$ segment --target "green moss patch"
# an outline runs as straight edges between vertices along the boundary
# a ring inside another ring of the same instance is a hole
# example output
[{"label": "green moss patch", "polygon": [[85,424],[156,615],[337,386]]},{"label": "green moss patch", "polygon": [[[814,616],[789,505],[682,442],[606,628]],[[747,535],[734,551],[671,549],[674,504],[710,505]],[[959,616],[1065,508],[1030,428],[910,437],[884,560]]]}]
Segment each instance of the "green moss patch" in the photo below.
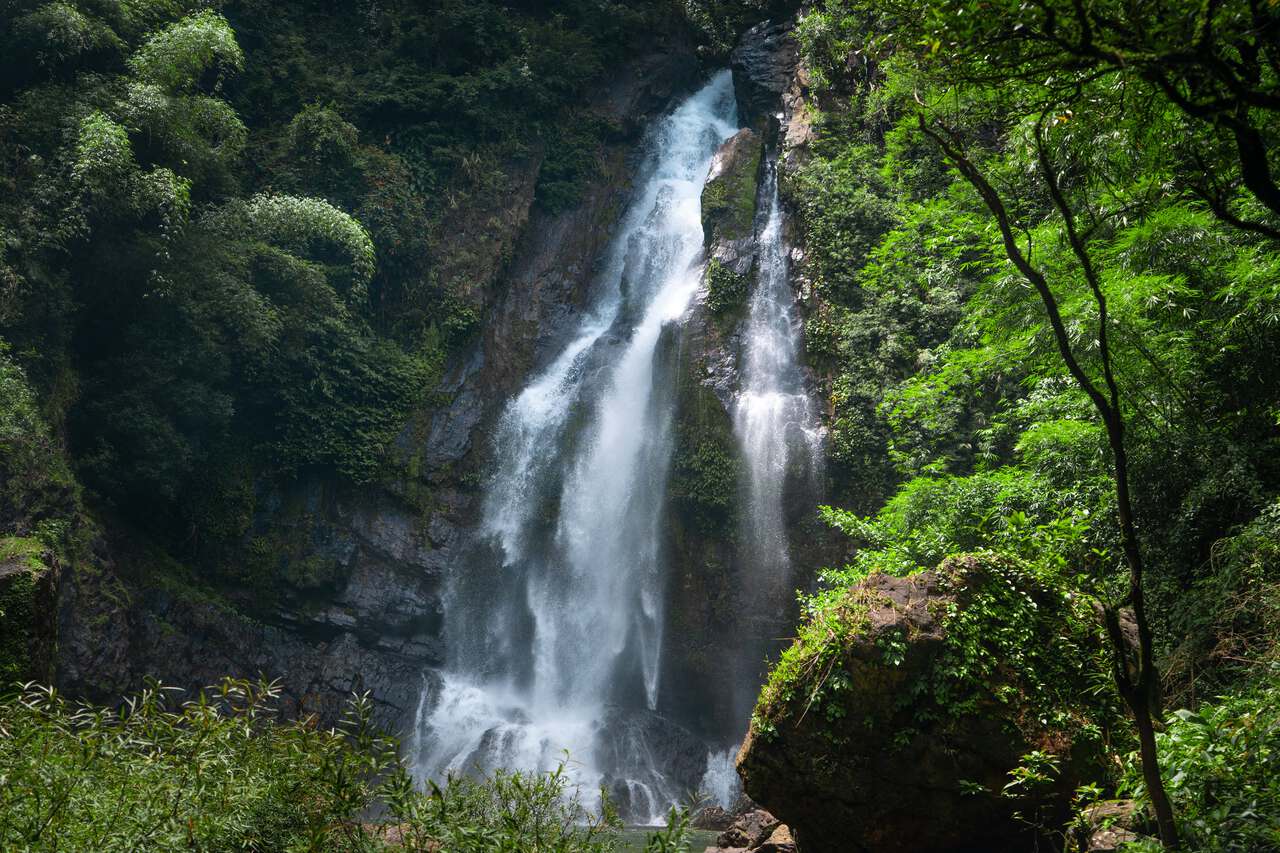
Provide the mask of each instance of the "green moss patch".
[{"label": "green moss patch", "polygon": [[752,134],[746,137],[739,137],[730,143],[734,147],[727,153],[723,171],[708,181],[702,193],[702,216],[705,239],[708,245],[716,241],[731,241],[753,236],[756,207],[756,192],[763,147],[758,137]]}]

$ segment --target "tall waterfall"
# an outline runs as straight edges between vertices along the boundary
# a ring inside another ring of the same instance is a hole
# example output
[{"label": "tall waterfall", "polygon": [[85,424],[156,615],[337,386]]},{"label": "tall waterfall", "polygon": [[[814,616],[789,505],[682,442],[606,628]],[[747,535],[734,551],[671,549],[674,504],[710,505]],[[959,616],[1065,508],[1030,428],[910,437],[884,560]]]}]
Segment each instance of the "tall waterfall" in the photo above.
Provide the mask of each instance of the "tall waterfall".
[{"label": "tall waterfall", "polygon": [[[742,457],[739,545],[740,578],[746,600],[780,604],[791,598],[793,587],[786,504],[797,488],[812,493],[822,461],[823,433],[799,363],[800,324],[790,278],[775,160],[769,157],[757,197],[756,237],[758,278],[750,300],[740,355],[739,390],[733,411],[734,427]],[[777,618],[765,618],[757,625],[744,625],[729,666],[734,667],[734,719],[744,728],[753,708],[765,658],[778,639]],[[722,806],[729,808],[741,788],[734,766],[735,746],[710,753],[701,788]]]},{"label": "tall waterfall", "polygon": [[730,75],[723,71],[658,124],[634,197],[613,244],[592,305],[566,348],[507,407],[496,430],[493,477],[486,491],[476,553],[457,573],[449,592],[447,635],[449,663],[441,689],[423,696],[415,748],[422,775],[477,768],[551,769],[569,753],[572,771],[586,792],[605,782],[626,799],[632,820],[657,819],[666,806],[683,796],[652,752],[651,728],[661,671],[664,577],[660,530],[672,444],[672,375],[660,356],[662,330],[685,313],[699,285],[702,242],[700,195],[713,153],[738,128]]}]

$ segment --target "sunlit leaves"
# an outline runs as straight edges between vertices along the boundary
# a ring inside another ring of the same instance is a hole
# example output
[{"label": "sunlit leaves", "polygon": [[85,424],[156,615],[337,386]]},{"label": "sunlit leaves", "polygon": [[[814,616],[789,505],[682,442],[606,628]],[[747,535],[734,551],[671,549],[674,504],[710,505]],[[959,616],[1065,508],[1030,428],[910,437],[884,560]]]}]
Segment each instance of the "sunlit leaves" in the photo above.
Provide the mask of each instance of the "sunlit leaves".
[{"label": "sunlit leaves", "polygon": [[155,84],[170,93],[189,91],[197,88],[206,74],[211,72],[219,76],[241,70],[244,56],[226,19],[215,11],[206,10],[171,25],[150,37],[129,60],[130,69],[143,81]]}]

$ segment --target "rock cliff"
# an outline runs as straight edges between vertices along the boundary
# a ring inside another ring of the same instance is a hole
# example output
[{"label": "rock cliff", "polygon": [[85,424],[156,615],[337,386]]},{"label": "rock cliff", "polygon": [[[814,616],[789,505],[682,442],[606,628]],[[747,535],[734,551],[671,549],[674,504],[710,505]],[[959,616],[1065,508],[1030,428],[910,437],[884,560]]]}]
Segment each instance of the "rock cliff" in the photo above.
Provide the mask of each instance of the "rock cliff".
[{"label": "rock cliff", "polygon": [[[371,691],[383,723],[397,728],[413,714],[431,667],[442,661],[442,594],[461,531],[474,522],[480,470],[489,450],[482,437],[504,399],[551,352],[582,305],[595,263],[628,196],[628,175],[649,118],[695,84],[700,72],[693,45],[679,27],[655,34],[649,52],[619,70],[588,108],[616,130],[605,148],[599,173],[578,205],[554,215],[536,206],[534,194],[542,152],[507,166],[513,183],[487,207],[459,211],[444,232],[454,234],[438,275],[469,282],[468,298],[483,319],[481,339],[449,364],[428,405],[411,419],[396,443],[386,479],[361,489],[310,476],[296,481],[247,483],[254,509],[242,551],[219,569],[234,582],[213,587],[148,544],[144,531],[130,531],[111,520],[102,524],[85,561],[66,569],[59,598],[57,683],[70,693],[106,701],[138,687],[145,676],[193,689],[226,675],[281,679],[285,713],[314,712],[331,722],[352,691]],[[263,587],[259,578],[284,578]]]}]

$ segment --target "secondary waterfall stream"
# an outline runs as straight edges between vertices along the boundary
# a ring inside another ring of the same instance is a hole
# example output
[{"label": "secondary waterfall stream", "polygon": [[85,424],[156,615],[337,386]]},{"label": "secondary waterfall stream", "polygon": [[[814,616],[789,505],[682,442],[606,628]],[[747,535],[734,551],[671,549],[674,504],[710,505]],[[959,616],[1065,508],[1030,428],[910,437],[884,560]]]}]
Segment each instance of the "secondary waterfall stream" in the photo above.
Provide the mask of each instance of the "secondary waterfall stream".
[{"label": "secondary waterfall stream", "polygon": [[[569,757],[568,771],[585,795],[606,786],[632,822],[659,822],[668,806],[683,799],[706,767],[723,777],[724,761],[658,713],[667,571],[662,530],[673,441],[674,365],[661,356],[665,329],[685,316],[700,285],[702,251],[701,192],[714,152],[739,128],[730,73],[723,71],[656,125],[628,207],[607,256],[591,303],[566,346],[506,407],[495,430],[493,465],[472,554],[454,574],[446,602],[448,665],[435,689],[424,689],[412,746],[420,776],[498,767],[548,771]],[[766,249],[744,348],[744,390],[736,413],[747,467],[749,548],[761,550],[760,571],[785,571],[788,563],[780,500],[790,425],[805,420],[793,396],[801,397],[776,187],[769,184],[772,208],[762,233],[777,245]]]},{"label": "secondary waterfall stream", "polygon": [[[743,504],[739,540],[750,597],[764,601],[785,601],[792,591],[791,558],[783,500],[789,484],[799,477],[812,481],[821,462],[822,435],[813,403],[806,389],[798,357],[801,326],[792,289],[775,160],[767,159],[759,194],[759,213],[757,217],[757,282],[751,297],[741,356],[740,389],[734,410],[734,429],[740,443],[743,463]],[[742,720],[748,718],[759,685],[753,671],[738,678],[737,714]],[[767,650],[763,645],[741,650],[747,667],[758,667]]]}]

